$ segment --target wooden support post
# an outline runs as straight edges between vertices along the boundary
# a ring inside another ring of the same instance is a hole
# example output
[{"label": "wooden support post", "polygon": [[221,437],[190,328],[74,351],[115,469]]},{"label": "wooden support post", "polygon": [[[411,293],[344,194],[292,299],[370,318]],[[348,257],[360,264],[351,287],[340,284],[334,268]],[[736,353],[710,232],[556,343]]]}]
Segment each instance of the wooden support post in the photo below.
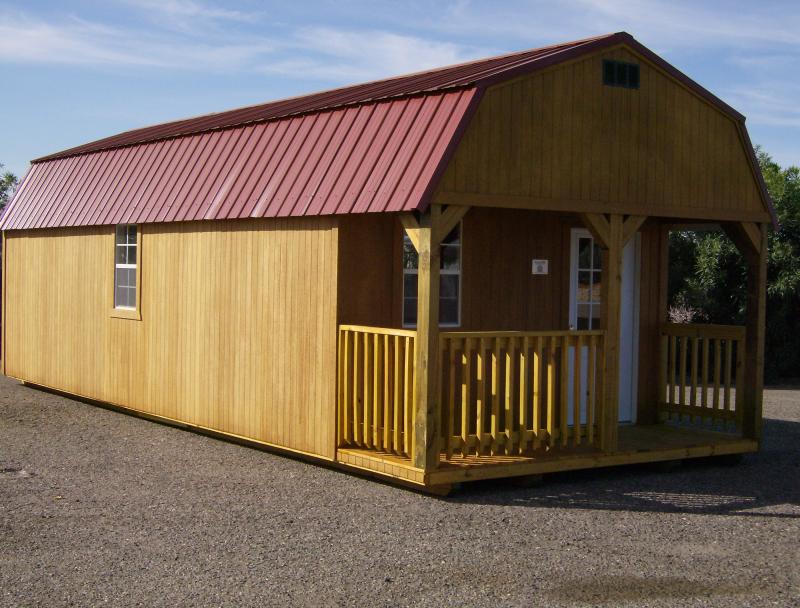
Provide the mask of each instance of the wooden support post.
[{"label": "wooden support post", "polygon": [[605,365],[603,387],[603,413],[600,428],[599,448],[606,452],[613,452],[617,450],[618,434],[619,384],[620,366],[621,294],[624,238],[623,223],[623,215],[612,213],[607,221],[607,240],[601,243],[603,257],[602,266],[603,270],[602,293],[602,327],[606,330],[605,343]]},{"label": "wooden support post", "polygon": [[421,217],[417,233],[418,243],[418,298],[414,384],[415,406],[415,442],[413,456],[413,466],[429,471],[438,467],[440,450],[439,441],[440,408],[438,340],[440,262],[440,246],[435,240],[441,217],[441,207],[432,204],[430,210]]},{"label": "wooden support post", "polygon": [[753,231],[743,227],[742,231],[749,234],[747,240],[752,245],[744,250],[747,265],[747,289],[745,355],[744,378],[736,381],[737,391],[742,390],[742,399],[737,395],[736,408],[742,407],[742,436],[760,441],[762,432],[763,370],[764,366],[766,293],[768,249],[767,234],[767,224],[760,224],[759,231],[758,247],[753,246]]},{"label": "wooden support post", "polygon": [[[655,245],[647,247],[646,251],[655,253],[657,264],[655,268],[655,276],[648,279],[656,282],[656,315],[640,325],[639,358],[638,398],[636,423],[640,425],[650,425],[659,422],[658,404],[666,401],[667,389],[667,352],[668,338],[661,335],[661,329],[668,319],[669,237],[669,225],[663,224],[651,226],[647,234],[648,242],[655,241]],[[643,254],[643,272],[653,272],[644,269],[646,260]],[[646,312],[644,302],[641,311]],[[646,351],[649,356],[642,356]]]}]

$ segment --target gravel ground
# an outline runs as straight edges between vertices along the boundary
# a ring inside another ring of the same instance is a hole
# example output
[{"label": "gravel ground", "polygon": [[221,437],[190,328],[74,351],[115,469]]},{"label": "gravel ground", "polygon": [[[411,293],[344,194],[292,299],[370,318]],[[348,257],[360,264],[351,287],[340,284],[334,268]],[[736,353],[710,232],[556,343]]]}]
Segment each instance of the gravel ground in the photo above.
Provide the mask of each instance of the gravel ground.
[{"label": "gravel ground", "polygon": [[525,489],[498,482],[467,486],[449,499],[432,498],[340,472],[142,420],[26,387],[0,377],[0,605],[7,606],[335,606],[342,605],[395,606],[668,605],[697,606],[800,605],[800,390],[767,390],[764,449],[734,467],[696,460],[670,472],[631,467],[550,476],[542,487]]}]

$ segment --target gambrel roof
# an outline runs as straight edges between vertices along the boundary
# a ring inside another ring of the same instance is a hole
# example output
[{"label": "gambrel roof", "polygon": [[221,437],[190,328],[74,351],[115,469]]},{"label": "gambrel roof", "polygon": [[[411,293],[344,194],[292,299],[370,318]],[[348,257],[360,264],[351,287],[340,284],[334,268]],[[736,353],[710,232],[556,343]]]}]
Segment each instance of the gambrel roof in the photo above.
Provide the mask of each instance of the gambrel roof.
[{"label": "gambrel roof", "polygon": [[[621,32],[328,91],[129,131],[34,160],[0,224],[3,230],[115,224],[402,211],[424,210],[434,189],[487,87],[624,42],[741,124],[742,137],[747,137],[743,116],[624,33]],[[773,211],[748,139],[746,146],[768,210]]]}]

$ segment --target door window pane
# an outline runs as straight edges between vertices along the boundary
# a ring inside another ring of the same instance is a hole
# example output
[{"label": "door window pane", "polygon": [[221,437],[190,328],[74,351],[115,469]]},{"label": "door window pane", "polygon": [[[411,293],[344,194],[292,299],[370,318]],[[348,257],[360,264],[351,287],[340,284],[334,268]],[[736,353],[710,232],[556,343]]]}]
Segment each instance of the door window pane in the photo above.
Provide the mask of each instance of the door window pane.
[{"label": "door window pane", "polygon": [[592,239],[588,238],[578,238],[578,269],[588,269],[592,268],[591,255],[592,251],[591,247],[592,243]]},{"label": "door window pane", "polygon": [[591,267],[596,270],[601,270],[602,267],[601,262],[602,260],[600,247],[595,242],[593,245],[593,251],[592,258],[593,262]]},{"label": "door window pane", "polygon": [[578,302],[591,302],[591,290],[590,275],[593,274],[589,271],[578,271],[578,282],[576,294]]},{"label": "door window pane", "polygon": [[585,330],[590,329],[590,312],[591,306],[588,304],[578,304],[577,309],[577,320],[576,329],[581,330]]},{"label": "door window pane", "polygon": [[573,287],[576,314],[575,321],[575,329],[584,330],[598,329],[600,325],[600,315],[602,296],[602,272],[601,267],[602,261],[600,248],[591,236],[578,236],[577,241],[577,259],[573,262],[578,265],[574,277],[576,283]]},{"label": "door window pane", "polygon": [[601,301],[602,287],[602,273],[599,271],[594,271],[592,274],[591,301],[599,303]]}]

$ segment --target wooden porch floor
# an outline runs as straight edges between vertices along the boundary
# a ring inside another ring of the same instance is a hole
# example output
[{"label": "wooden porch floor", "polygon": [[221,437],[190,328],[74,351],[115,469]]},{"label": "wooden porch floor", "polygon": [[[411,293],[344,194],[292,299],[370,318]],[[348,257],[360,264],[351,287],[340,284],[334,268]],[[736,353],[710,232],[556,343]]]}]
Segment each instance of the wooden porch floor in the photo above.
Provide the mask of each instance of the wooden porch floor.
[{"label": "wooden porch floor", "polygon": [[509,477],[611,466],[753,452],[759,447],[755,441],[728,434],[700,429],[675,427],[664,424],[647,426],[642,425],[620,426],[618,450],[610,455],[591,449],[563,451],[531,456],[453,456],[449,461],[442,455],[439,468],[426,475],[411,465],[410,459],[366,449],[340,448],[337,453],[337,461],[346,466],[397,479],[405,483],[433,487],[474,480]]}]

